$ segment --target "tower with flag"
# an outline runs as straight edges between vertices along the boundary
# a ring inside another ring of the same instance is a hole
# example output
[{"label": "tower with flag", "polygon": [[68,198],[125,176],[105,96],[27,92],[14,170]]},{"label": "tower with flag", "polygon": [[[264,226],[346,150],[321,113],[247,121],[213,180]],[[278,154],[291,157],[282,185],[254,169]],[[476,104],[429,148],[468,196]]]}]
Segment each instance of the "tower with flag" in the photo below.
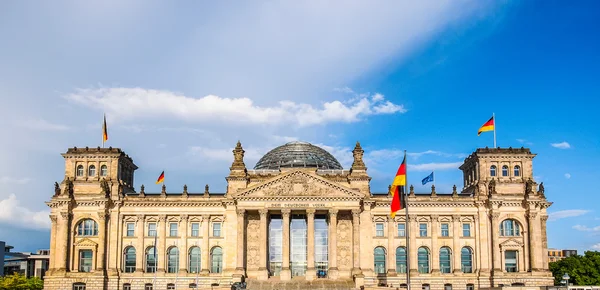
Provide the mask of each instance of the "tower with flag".
[{"label": "tower with flag", "polygon": [[484,132],[493,131],[494,135],[494,148],[496,148],[496,133],[495,118],[495,114],[492,114],[492,117],[486,122],[482,125],[478,131],[477,135],[480,136],[482,132]]}]

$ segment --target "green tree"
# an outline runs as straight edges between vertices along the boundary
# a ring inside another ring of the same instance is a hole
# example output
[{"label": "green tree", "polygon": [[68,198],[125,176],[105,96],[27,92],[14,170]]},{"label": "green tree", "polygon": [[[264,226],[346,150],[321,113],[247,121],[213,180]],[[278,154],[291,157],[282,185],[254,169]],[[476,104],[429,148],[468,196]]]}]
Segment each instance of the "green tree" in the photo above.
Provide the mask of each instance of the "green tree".
[{"label": "green tree", "polygon": [[0,290],[43,290],[43,281],[37,277],[27,278],[23,275],[22,275],[16,273],[14,274],[3,277],[0,277]]},{"label": "green tree", "polygon": [[561,285],[562,277],[566,272],[570,277],[569,283],[576,285],[600,285],[600,252],[596,251],[586,251],[583,256],[579,255],[569,257],[556,262],[550,263],[550,270],[555,278],[555,285]]}]

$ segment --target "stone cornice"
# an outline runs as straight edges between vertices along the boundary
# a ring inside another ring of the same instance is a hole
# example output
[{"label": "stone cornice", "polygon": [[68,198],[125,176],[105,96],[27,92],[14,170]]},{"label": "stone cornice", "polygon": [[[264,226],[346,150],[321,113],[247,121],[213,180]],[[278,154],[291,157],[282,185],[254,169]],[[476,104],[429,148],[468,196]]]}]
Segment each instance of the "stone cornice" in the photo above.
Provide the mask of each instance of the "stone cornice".
[{"label": "stone cornice", "polygon": [[162,200],[150,201],[141,200],[139,201],[125,201],[122,207],[126,208],[127,207],[223,207],[225,204],[221,201],[174,201]]},{"label": "stone cornice", "polygon": [[359,201],[363,198],[359,197],[339,197],[317,196],[267,196],[263,197],[236,197],[236,200],[241,201],[314,201],[318,202],[327,201]]},{"label": "stone cornice", "polygon": [[[476,203],[472,201],[415,201],[407,201],[407,207],[464,207],[476,207]],[[389,207],[391,204],[391,200],[389,201],[377,201],[374,207]]]}]

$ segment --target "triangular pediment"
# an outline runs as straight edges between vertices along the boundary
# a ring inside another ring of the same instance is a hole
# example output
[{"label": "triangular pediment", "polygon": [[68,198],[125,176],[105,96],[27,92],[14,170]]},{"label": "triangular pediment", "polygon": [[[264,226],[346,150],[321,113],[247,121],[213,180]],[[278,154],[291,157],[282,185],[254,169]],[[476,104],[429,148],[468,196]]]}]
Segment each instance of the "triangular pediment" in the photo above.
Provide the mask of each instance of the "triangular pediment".
[{"label": "triangular pediment", "polygon": [[75,245],[81,247],[96,247],[98,244],[90,239],[88,238],[83,238],[83,239],[76,241]]},{"label": "triangular pediment", "polygon": [[512,238],[500,243],[501,248],[509,248],[507,249],[514,248],[520,248],[523,246],[523,242],[516,239],[512,239]]},{"label": "triangular pediment", "polygon": [[279,197],[283,196],[302,197],[310,196],[311,197],[342,197],[359,198],[364,196],[360,192],[341,186],[316,175],[301,171],[295,171],[283,174],[265,182],[251,187],[242,191],[234,196],[238,198],[249,197]]}]

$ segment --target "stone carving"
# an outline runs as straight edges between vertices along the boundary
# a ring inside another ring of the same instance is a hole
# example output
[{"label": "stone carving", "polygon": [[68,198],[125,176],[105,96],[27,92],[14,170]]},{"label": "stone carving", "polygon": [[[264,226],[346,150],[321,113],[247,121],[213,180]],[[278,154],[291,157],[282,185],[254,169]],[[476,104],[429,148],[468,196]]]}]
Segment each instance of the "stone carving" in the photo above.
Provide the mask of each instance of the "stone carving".
[{"label": "stone carving", "polygon": [[361,210],[359,209],[353,209],[352,212],[353,218],[358,220],[360,218]]},{"label": "stone carving", "polygon": [[164,223],[166,219],[166,215],[159,215],[159,216],[158,218],[161,223]]},{"label": "stone carving", "polygon": [[416,222],[417,220],[417,215],[414,215],[413,214],[409,215],[409,218],[408,218],[410,222]]},{"label": "stone carving", "polygon": [[306,213],[308,217],[310,217],[314,218],[314,215],[316,211],[314,208],[308,208],[307,210],[306,208]]},{"label": "stone carving", "polygon": [[57,221],[57,216],[55,215],[49,215],[50,218],[52,223],[56,223]]},{"label": "stone carving", "polygon": [[209,192],[209,186],[207,183],[205,186],[204,196],[207,197],[208,197],[210,193]]},{"label": "stone carving", "polygon": [[260,257],[260,221],[258,216],[255,212],[254,214],[248,214],[247,232],[247,244],[246,251],[247,265],[248,269],[256,269],[259,267]]},{"label": "stone carving", "polygon": [[161,195],[162,196],[166,196],[166,185],[163,184],[162,186]]},{"label": "stone carving", "polygon": [[355,147],[353,151],[352,150],[353,154],[354,160],[351,168],[355,170],[362,170],[366,169],[366,167],[363,160],[364,151],[361,146],[359,142],[357,142]]},{"label": "stone carving", "polygon": [[409,194],[409,195],[414,196],[415,194],[414,190],[414,186],[412,185],[410,185]]},{"label": "stone carving", "polygon": [[492,179],[489,183],[488,189],[488,193],[490,196],[496,194],[496,184],[495,179]]},{"label": "stone carving", "polygon": [[273,186],[264,190],[265,196],[283,196],[287,195],[298,196],[332,196],[333,189],[324,185],[320,184],[318,180],[314,179],[302,174],[294,174],[286,178],[279,183],[274,184]]},{"label": "stone carving", "polygon": [[432,196],[436,196],[437,194],[436,195],[435,185],[432,185],[431,188],[431,194]]},{"label": "stone carving", "polygon": [[492,212],[491,214],[490,212],[490,218],[491,216],[492,220],[498,220],[498,219],[500,215],[500,214],[496,212]]},{"label": "stone carving", "polygon": [[453,185],[453,189],[452,194],[453,196],[457,196],[458,194],[456,185]]},{"label": "stone carving", "polygon": [[59,196],[61,192],[60,186],[59,186],[58,182],[55,182],[54,186],[54,190],[55,192],[53,196],[54,197]]},{"label": "stone carving", "polygon": [[439,221],[439,215],[435,214],[432,214],[431,216],[431,220],[435,222]]},{"label": "stone carving", "polygon": [[186,184],[184,184],[183,189],[183,196],[188,196],[188,188]]},{"label": "stone carving", "polygon": [[72,197],[74,193],[74,187],[73,182],[69,179],[71,178],[67,178],[65,181],[65,185],[64,194],[70,197]]},{"label": "stone carving", "polygon": [[240,141],[238,141],[234,150],[232,151],[234,156],[234,160],[230,169],[230,170],[234,170],[236,169],[241,170],[245,169],[245,165],[243,160],[245,151],[243,149]]},{"label": "stone carving", "polygon": [[528,218],[531,220],[535,219],[537,217],[537,213],[535,212],[528,212]]},{"label": "stone carving", "polygon": [[183,221],[187,221],[189,218],[190,217],[186,214],[182,214],[181,216],[180,214],[180,220]]},{"label": "stone carving", "polygon": [[142,184],[140,188],[140,191],[139,196],[141,197],[145,197],[145,186]]},{"label": "stone carving", "polygon": [[350,268],[352,265],[352,229],[351,216],[348,214],[340,214],[337,226],[337,257],[338,267],[342,269]]},{"label": "stone carving", "polygon": [[550,217],[547,215],[543,215],[539,218],[541,218],[541,221],[545,223],[548,219]]},{"label": "stone carving", "polygon": [[526,194],[530,194],[533,193],[533,182],[531,178],[529,178],[526,183],[525,186],[525,192]]},{"label": "stone carving", "polygon": [[453,221],[460,221],[461,215],[455,214],[453,216],[452,214]]},{"label": "stone carving", "polygon": [[338,212],[338,209],[329,209],[329,213],[328,211],[330,217],[336,217]]},{"label": "stone carving", "polygon": [[543,183],[544,182],[541,182],[538,189],[538,193],[542,195],[543,197],[544,195],[545,189]]},{"label": "stone carving", "polygon": [[102,194],[103,192],[107,198],[108,197],[110,196],[110,187],[108,183],[104,177],[100,182],[100,186],[102,190]]},{"label": "stone carving", "polygon": [[267,214],[268,214],[268,210],[266,209],[261,209],[259,210],[259,214],[262,220],[262,218],[266,218]]}]

